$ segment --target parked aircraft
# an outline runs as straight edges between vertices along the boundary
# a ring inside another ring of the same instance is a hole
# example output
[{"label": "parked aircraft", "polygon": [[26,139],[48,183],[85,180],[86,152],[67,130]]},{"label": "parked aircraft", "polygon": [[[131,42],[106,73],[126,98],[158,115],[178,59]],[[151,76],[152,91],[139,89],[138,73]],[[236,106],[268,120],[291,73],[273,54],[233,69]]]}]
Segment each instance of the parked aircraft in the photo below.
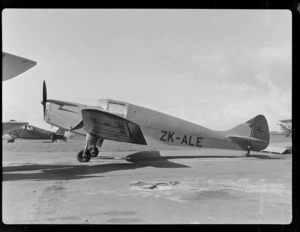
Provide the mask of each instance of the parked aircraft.
[{"label": "parked aircraft", "polygon": [[171,145],[192,147],[199,148],[213,148],[243,150],[247,151],[246,156],[250,156],[250,151],[259,151],[263,150],[268,146],[270,139],[269,129],[267,121],[263,115],[259,115],[227,131],[215,131],[196,124],[153,110],[125,102],[108,99],[99,100],[97,106],[92,106],[64,101],[47,99],[47,93],[46,84],[44,80],[43,85],[43,98],[42,103],[44,111],[44,120],[49,124],[82,134],[86,134],[86,144],[83,150],[79,151],[77,158],[79,162],[88,162],[91,157],[96,157],[99,153],[97,146],[101,147],[104,139],[130,143],[146,145],[156,141]]},{"label": "parked aircraft", "polygon": [[[13,55],[8,53],[2,52],[2,68],[3,66],[2,73],[2,81],[5,81],[15,77],[26,71],[31,68],[37,64],[37,62],[21,57]],[[3,128],[2,129],[2,134],[6,134],[9,132],[28,124],[27,122],[18,122],[13,120],[11,121],[2,123]]]},{"label": "parked aircraft", "polygon": [[27,139],[38,139],[43,140],[50,139],[53,141],[51,142],[57,141],[57,138],[66,142],[67,137],[62,134],[57,133],[62,129],[59,129],[55,132],[50,131],[30,125],[24,125],[23,127],[15,130],[8,133],[12,138],[8,140],[9,143],[13,143],[14,142],[16,138]]},{"label": "parked aircraft", "polygon": [[280,120],[280,123],[278,124],[285,135],[287,137],[292,137],[292,120],[290,119],[286,119],[288,120]]}]

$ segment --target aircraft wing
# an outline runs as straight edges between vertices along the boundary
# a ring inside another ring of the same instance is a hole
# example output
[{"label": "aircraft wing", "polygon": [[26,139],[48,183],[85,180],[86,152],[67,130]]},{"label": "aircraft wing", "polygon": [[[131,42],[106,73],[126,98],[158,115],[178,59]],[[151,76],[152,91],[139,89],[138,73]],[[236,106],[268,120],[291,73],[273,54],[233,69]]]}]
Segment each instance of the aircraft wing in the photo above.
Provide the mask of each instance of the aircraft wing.
[{"label": "aircraft wing", "polygon": [[292,148],[281,147],[269,146],[265,149],[261,151],[267,153],[283,154],[291,154],[292,152]]},{"label": "aircraft wing", "polygon": [[2,79],[3,81],[8,80],[26,71],[36,65],[37,63],[38,62],[34,61],[21,57],[13,55],[8,53],[2,52],[2,68],[3,66],[2,75]]},{"label": "aircraft wing", "polygon": [[92,135],[100,137],[104,139],[112,140],[122,142],[141,144],[145,145],[147,144],[139,126],[136,124],[124,118],[101,110],[89,108],[81,109],[82,118],[84,123],[85,130]]},{"label": "aircraft wing", "polygon": [[3,122],[2,125],[2,134],[6,134],[19,128],[23,126],[29,124],[26,122],[19,122],[15,121],[11,121],[9,122]]}]

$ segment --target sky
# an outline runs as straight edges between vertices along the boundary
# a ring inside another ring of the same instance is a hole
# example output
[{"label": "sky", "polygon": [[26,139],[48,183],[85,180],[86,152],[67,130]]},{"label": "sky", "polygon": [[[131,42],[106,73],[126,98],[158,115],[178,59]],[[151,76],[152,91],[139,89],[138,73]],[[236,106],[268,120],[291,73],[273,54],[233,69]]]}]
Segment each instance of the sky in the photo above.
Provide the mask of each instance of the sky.
[{"label": "sky", "polygon": [[42,94],[42,84],[44,79],[47,85],[48,99],[54,99],[96,105],[98,99],[108,98],[127,102],[160,111],[192,122],[214,130],[227,130],[260,114],[266,115],[270,130],[279,131],[278,120],[291,119],[292,103],[292,27],[292,16],[290,10],[240,10],[130,9],[6,9],[2,13],[2,48],[4,52],[28,58],[37,62],[36,66],[13,79],[2,82],[2,122],[11,119],[28,122],[32,125],[47,129],[52,127],[43,121]]}]

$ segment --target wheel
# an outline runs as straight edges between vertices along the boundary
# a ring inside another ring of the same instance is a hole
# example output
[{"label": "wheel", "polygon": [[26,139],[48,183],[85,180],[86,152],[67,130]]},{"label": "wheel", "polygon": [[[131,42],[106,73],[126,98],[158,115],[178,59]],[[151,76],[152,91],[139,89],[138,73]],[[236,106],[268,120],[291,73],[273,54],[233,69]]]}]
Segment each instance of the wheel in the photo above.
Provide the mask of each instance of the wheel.
[{"label": "wheel", "polygon": [[92,158],[93,157],[97,157],[99,153],[99,151],[97,147],[95,146],[96,147],[91,146],[88,150],[90,153]]},{"label": "wheel", "polygon": [[91,158],[91,154],[87,149],[86,151],[82,150],[78,152],[77,156],[77,160],[80,162],[88,162]]}]

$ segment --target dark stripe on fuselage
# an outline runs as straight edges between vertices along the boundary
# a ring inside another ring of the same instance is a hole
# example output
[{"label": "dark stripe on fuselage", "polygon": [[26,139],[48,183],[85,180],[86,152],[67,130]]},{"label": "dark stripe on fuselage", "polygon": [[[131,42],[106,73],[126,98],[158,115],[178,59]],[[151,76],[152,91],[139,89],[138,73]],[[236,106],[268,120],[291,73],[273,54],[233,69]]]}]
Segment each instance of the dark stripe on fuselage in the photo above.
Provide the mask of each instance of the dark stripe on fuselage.
[{"label": "dark stripe on fuselage", "polygon": [[74,113],[79,114],[79,112],[73,111],[66,109],[61,108],[63,107],[63,105],[58,108],[58,110],[60,110]]}]

